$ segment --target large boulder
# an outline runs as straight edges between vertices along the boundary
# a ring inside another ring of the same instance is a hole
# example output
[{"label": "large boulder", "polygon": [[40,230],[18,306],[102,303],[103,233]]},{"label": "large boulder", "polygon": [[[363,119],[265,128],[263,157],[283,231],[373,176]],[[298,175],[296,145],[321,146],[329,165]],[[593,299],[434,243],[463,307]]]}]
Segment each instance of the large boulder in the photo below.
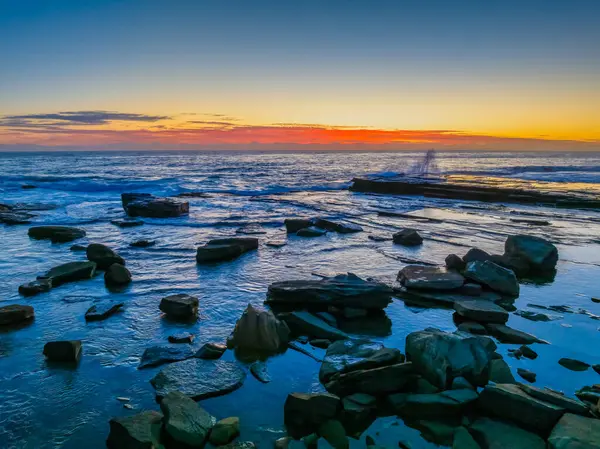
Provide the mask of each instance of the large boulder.
[{"label": "large boulder", "polygon": [[513,296],[519,296],[519,283],[515,275],[512,271],[498,265],[488,260],[489,261],[475,261],[468,263],[466,268],[463,273],[465,277],[501,293]]},{"label": "large boulder", "polygon": [[78,362],[80,358],[82,350],[82,344],[80,340],[73,340],[69,341],[53,341],[46,343],[43,349],[43,353],[49,361],[58,362]]},{"label": "large boulder", "polygon": [[230,442],[240,434],[240,419],[237,417],[229,417],[221,420],[216,423],[212,429],[210,436],[210,443],[216,446],[220,446],[226,444]]},{"label": "large boulder", "polygon": [[417,246],[422,244],[423,239],[417,231],[413,229],[407,228],[401,230],[393,235],[393,243],[398,244],[405,246]]},{"label": "large boulder", "polygon": [[158,308],[170,318],[177,320],[182,320],[186,321],[196,318],[198,313],[199,299],[193,296],[185,294],[175,294],[162,298]]},{"label": "large boulder", "polygon": [[347,224],[335,222],[330,220],[318,218],[315,222],[315,226],[319,228],[340,233],[353,233],[360,232],[363,230],[360,226],[350,223]]},{"label": "large boulder", "polygon": [[86,248],[86,253],[88,260],[96,263],[98,269],[105,270],[111,265],[115,263],[122,265],[125,265],[125,260],[114,251],[105,245],[96,243],[92,243]]},{"label": "large boulder", "polygon": [[160,408],[164,415],[164,426],[165,430],[173,440],[191,447],[201,447],[206,442],[215,423],[216,419],[203,409],[193,400],[182,393],[174,390],[161,399]]},{"label": "large boulder", "polygon": [[130,271],[122,265],[117,263],[114,263],[107,268],[104,275],[104,279],[106,286],[111,287],[122,287],[128,285],[132,279]]},{"label": "large boulder", "polygon": [[383,309],[390,303],[393,291],[389,286],[372,280],[364,280],[351,273],[317,280],[298,280],[275,282],[269,286],[266,303],[273,305],[283,305],[301,308],[310,307],[325,309],[329,306],[335,306],[341,308],[349,307],[363,309]]},{"label": "large boulder", "polygon": [[138,217],[163,218],[178,217],[189,213],[189,203],[185,201],[156,197],[150,194],[124,193],[121,196],[124,210],[130,217]]},{"label": "large boulder", "polygon": [[174,346],[153,346],[146,349],[142,355],[138,369],[162,365],[163,364],[185,360],[195,356],[197,351],[186,345],[176,345]]},{"label": "large boulder", "polygon": [[293,336],[306,336],[313,338],[333,340],[341,340],[349,338],[347,334],[340,330],[330,325],[320,318],[306,311],[296,311],[288,313],[283,313],[278,316],[285,321]]},{"label": "large boulder", "polygon": [[493,420],[488,418],[477,418],[469,428],[469,432],[482,449],[545,449],[546,445],[545,441],[537,435],[510,424],[500,421]]},{"label": "large boulder", "polygon": [[156,411],[144,411],[133,416],[113,418],[109,421],[110,431],[106,444],[109,449],[158,449],[163,447],[160,444],[160,435],[163,422],[163,418],[162,414]]},{"label": "large boulder", "polygon": [[341,396],[344,396],[355,393],[363,393],[375,396],[383,396],[402,391],[413,376],[414,371],[412,362],[407,362],[370,369],[356,370],[341,374],[337,374],[331,377],[329,381],[325,386],[328,391]]},{"label": "large boulder", "polygon": [[198,263],[207,263],[232,260],[247,252],[258,248],[258,239],[253,237],[239,237],[237,238],[231,238],[213,239],[204,245],[197,248],[196,259]]},{"label": "large boulder", "polygon": [[193,399],[198,400],[227,394],[241,387],[246,377],[246,372],[235,362],[216,360],[205,360],[197,358],[193,358],[179,362],[172,363],[165,367],[150,380],[151,384],[155,388],[157,397],[161,398],[173,391],[179,391]]},{"label": "large boulder", "polygon": [[454,271],[448,271],[438,267],[415,265],[410,265],[403,268],[398,274],[398,280],[406,287],[410,289],[435,290],[452,290],[460,288],[464,283],[464,277],[460,274]]},{"label": "large boulder", "polygon": [[26,296],[33,296],[41,293],[50,291],[52,287],[52,281],[49,279],[40,279],[24,284],[20,285],[18,290],[21,295]]},{"label": "large boulder", "polygon": [[9,305],[5,306],[0,306],[0,325],[10,325],[32,320],[34,317],[34,307],[27,305]]},{"label": "large boulder", "polygon": [[79,228],[64,226],[37,226],[29,228],[28,233],[29,237],[40,240],[49,240],[53,243],[63,243],[72,241],[84,237],[86,234],[85,230]]},{"label": "large boulder", "polygon": [[505,254],[509,256],[524,260],[528,263],[532,271],[544,273],[554,271],[558,258],[558,250],[554,245],[546,240],[539,237],[523,235],[509,236],[505,243]]},{"label": "large boulder", "polygon": [[85,321],[98,321],[103,320],[116,313],[123,307],[124,303],[116,301],[104,301],[93,305],[86,311],[85,316]]},{"label": "large boulder", "polygon": [[339,397],[326,393],[316,393],[312,394],[298,393],[290,393],[287,398],[284,407],[284,422],[290,435],[295,438],[299,438],[317,431],[320,425],[328,420],[336,417],[341,409],[341,401]]},{"label": "large boulder", "polygon": [[69,262],[55,267],[51,269],[43,275],[38,276],[38,280],[46,280],[50,281],[52,286],[55,287],[70,282],[92,278],[95,274],[96,266],[95,262]]},{"label": "large boulder", "polygon": [[459,377],[464,377],[473,385],[479,386],[487,384],[489,373],[489,363],[492,359],[496,346],[489,338],[477,336],[468,336],[443,332],[437,329],[429,328],[423,331],[413,332],[406,337],[406,353],[408,360],[412,361],[416,372],[420,373],[432,384],[442,389],[449,388],[454,378]]},{"label": "large boulder", "polygon": [[492,255],[490,260],[495,263],[514,272],[517,277],[520,278],[526,276],[530,271],[530,266],[528,262],[524,259],[514,256],[504,254],[502,255]]},{"label": "large boulder", "polygon": [[548,439],[548,449],[600,449],[600,420],[566,413],[558,422],[552,431]]},{"label": "large boulder", "polygon": [[286,323],[277,319],[271,311],[261,310],[256,309],[249,303],[246,309],[236,324],[233,332],[231,336],[228,340],[228,346],[233,349],[234,348],[243,353],[249,354],[254,353],[262,355],[271,355],[286,350],[289,339],[290,329]]},{"label": "large boulder", "polygon": [[482,299],[465,299],[454,302],[454,308],[458,315],[468,320],[472,320],[478,322],[505,323],[508,319],[509,315],[506,310],[492,302]]}]

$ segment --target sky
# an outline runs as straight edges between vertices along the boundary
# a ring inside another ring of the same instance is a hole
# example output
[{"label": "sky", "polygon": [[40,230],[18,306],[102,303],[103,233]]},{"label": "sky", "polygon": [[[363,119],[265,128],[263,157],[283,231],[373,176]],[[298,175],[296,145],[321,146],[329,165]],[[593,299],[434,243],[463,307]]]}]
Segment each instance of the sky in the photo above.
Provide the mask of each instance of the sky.
[{"label": "sky", "polygon": [[321,1],[183,0],[98,1],[92,0],[0,0],[0,149],[293,149],[417,149],[421,148],[511,150],[600,150],[600,2],[588,0],[469,0]]}]

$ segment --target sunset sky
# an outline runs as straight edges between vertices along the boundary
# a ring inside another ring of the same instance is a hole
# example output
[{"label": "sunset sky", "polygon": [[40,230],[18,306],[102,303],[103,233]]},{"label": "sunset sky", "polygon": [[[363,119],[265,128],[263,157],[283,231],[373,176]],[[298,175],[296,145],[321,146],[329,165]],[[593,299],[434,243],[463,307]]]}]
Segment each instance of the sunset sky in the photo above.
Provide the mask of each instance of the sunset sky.
[{"label": "sunset sky", "polygon": [[228,0],[162,1],[0,0],[0,149],[78,148],[85,149],[397,149],[438,148],[513,150],[600,150],[600,1],[474,1],[376,1],[276,1]]}]

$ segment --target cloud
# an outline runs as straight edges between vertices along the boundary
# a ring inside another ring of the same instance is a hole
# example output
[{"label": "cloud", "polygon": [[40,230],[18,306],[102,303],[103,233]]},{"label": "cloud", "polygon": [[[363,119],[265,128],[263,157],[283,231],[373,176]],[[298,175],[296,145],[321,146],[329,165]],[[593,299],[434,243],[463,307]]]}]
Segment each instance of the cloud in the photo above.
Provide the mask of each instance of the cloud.
[{"label": "cloud", "polygon": [[114,112],[112,111],[70,111],[66,112],[39,114],[13,115],[4,116],[0,120],[0,126],[5,127],[40,127],[53,126],[58,124],[63,125],[102,125],[117,121],[138,122],[155,122],[161,120],[169,119],[169,116],[148,115],[142,114]]}]

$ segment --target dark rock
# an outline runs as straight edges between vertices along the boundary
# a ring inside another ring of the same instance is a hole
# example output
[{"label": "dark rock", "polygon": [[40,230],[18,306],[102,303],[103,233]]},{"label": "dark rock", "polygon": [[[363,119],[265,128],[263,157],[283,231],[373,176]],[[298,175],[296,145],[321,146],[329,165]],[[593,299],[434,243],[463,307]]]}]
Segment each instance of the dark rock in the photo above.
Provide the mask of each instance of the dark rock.
[{"label": "dark rock", "polygon": [[529,346],[523,345],[519,348],[521,353],[525,358],[527,358],[533,360],[537,358],[538,354],[532,349]]},{"label": "dark rock", "polygon": [[308,219],[298,218],[296,219],[285,219],[284,222],[287,232],[288,233],[295,233],[302,229],[311,227],[314,223],[314,219]]},{"label": "dark rock", "polygon": [[315,347],[323,349],[327,349],[332,343],[330,340],[326,339],[312,339],[311,341],[310,339],[310,344]]},{"label": "dark rock", "polygon": [[187,332],[177,334],[168,336],[168,340],[170,343],[179,344],[187,343],[190,344],[192,343],[194,339],[194,335]]},{"label": "dark rock", "polygon": [[591,301],[595,303],[600,303],[600,298],[598,298],[593,297],[592,296]]},{"label": "dark rock", "polygon": [[166,314],[169,318],[177,320],[188,320],[197,318],[199,302],[197,297],[192,296],[185,294],[175,294],[177,295],[172,295],[162,298],[159,307],[162,312]]},{"label": "dark rock", "polygon": [[165,198],[155,197],[149,194],[123,193],[121,196],[124,210],[130,217],[140,217],[163,218],[178,217],[189,213],[189,203],[185,201],[174,200],[169,198]]},{"label": "dark rock", "polygon": [[517,371],[518,375],[529,382],[533,383],[536,381],[537,377],[536,373],[533,372],[529,370],[521,368],[518,368]]},{"label": "dark rock", "polygon": [[516,381],[508,365],[504,360],[500,359],[495,359],[490,361],[489,368],[489,380],[498,384],[516,384]]},{"label": "dark rock", "polygon": [[398,280],[406,287],[410,289],[437,290],[451,290],[459,288],[464,284],[464,277],[460,274],[456,272],[434,267],[414,265],[410,265],[403,268],[398,274]]},{"label": "dark rock", "polygon": [[539,322],[547,322],[555,320],[561,317],[552,316],[542,313],[535,312],[526,310],[518,310],[514,314],[529,320]]},{"label": "dark rock", "polygon": [[458,290],[460,293],[464,295],[476,297],[481,296],[483,290],[481,285],[473,283],[466,283]]},{"label": "dark rock", "polygon": [[78,252],[82,252],[87,250],[87,246],[83,245],[75,244],[70,247],[70,251]]},{"label": "dark rock", "polygon": [[349,273],[345,275],[338,275],[334,277],[317,280],[299,280],[276,282],[269,286],[268,291],[267,303],[274,305],[282,305],[297,306],[303,308],[310,306],[317,307],[324,309],[329,306],[362,308],[367,309],[383,309],[392,301],[391,297],[393,292],[389,286],[375,281],[364,280],[353,274]]},{"label": "dark rock", "polygon": [[482,262],[486,261],[491,260],[491,255],[483,250],[476,248],[471,248],[465,255],[462,259],[465,265],[471,262],[478,261]]},{"label": "dark rock", "polygon": [[49,361],[58,362],[78,362],[80,358],[82,349],[82,345],[80,340],[74,340],[70,341],[53,341],[46,343],[43,349],[43,353]]},{"label": "dark rock", "polygon": [[124,259],[111,249],[104,245],[96,243],[93,243],[87,246],[86,253],[87,257],[90,262],[95,262],[98,269],[104,270],[113,264],[125,265]]},{"label": "dark rock", "polygon": [[38,277],[38,280],[49,280],[54,288],[55,287],[70,282],[92,278],[95,273],[96,265],[94,262],[69,262],[55,267],[51,269],[43,275]]},{"label": "dark rock", "polygon": [[449,390],[438,393],[430,394],[396,394],[388,396],[388,401],[395,413],[403,417],[411,419],[429,419],[458,417],[462,415],[467,407],[475,401],[478,397],[477,393],[470,389],[459,389],[455,390]]},{"label": "dark rock", "polygon": [[306,311],[296,311],[294,312],[281,314],[280,318],[285,321],[290,330],[292,335],[307,335],[313,338],[320,338],[332,340],[341,340],[349,338],[347,334],[338,329],[331,326],[316,316]]},{"label": "dark rock", "polygon": [[490,261],[475,261],[468,263],[463,275],[467,278],[473,280],[498,292],[512,296],[519,296],[519,284],[514,272],[513,272]]},{"label": "dark rock", "polygon": [[540,272],[549,272],[555,269],[558,258],[558,250],[553,244],[541,238],[532,236],[520,235],[508,237],[505,243],[505,255],[525,260],[530,266],[533,271]]},{"label": "dark rock", "polygon": [[405,246],[417,246],[422,244],[423,239],[416,230],[407,228],[401,230],[393,235],[393,243],[398,244]]},{"label": "dark rock", "polygon": [[236,324],[233,332],[231,336],[228,340],[228,347],[246,353],[254,353],[264,355],[271,355],[286,350],[289,339],[290,330],[285,322],[277,319],[271,311],[261,310],[256,309],[249,303],[246,309]]},{"label": "dark rock", "polygon": [[178,391],[173,391],[163,397],[160,406],[161,410],[164,415],[164,426],[165,430],[174,441],[193,447],[201,447],[207,440],[216,421],[216,419],[203,409],[194,401]]},{"label": "dark rock", "polygon": [[217,422],[212,429],[209,440],[214,446],[220,446],[230,442],[240,434],[240,421],[238,417],[228,417]]},{"label": "dark rock", "polygon": [[347,319],[352,319],[363,318],[367,316],[369,312],[365,309],[360,309],[347,307],[343,309],[342,310],[342,316]]},{"label": "dark rock", "polygon": [[577,400],[572,399],[547,388],[541,389],[531,385],[519,384],[519,387],[528,395],[532,397],[557,406],[563,408],[568,412],[578,414],[584,416],[589,416],[589,411],[585,404]]},{"label": "dark rock", "polygon": [[538,434],[543,437],[547,437],[554,426],[565,412],[565,409],[544,401],[535,398],[528,395],[518,385],[505,384],[487,385],[479,396],[478,404],[481,409],[490,415],[513,422],[522,427]]},{"label": "dark rock", "polygon": [[593,370],[599,374],[600,374],[600,364],[596,364],[592,365]]},{"label": "dark rock", "polygon": [[38,279],[40,280],[33,281],[19,286],[18,290],[21,295],[26,296],[33,296],[42,293],[50,291],[52,287],[52,281],[49,279]]},{"label": "dark rock", "polygon": [[416,372],[421,374],[434,385],[440,388],[448,388],[455,377],[464,377],[473,385],[479,386],[487,383],[489,374],[488,365],[496,348],[495,344],[485,337],[473,336],[465,336],[443,332],[434,328],[429,328],[423,331],[413,332],[406,337],[406,351],[408,360],[412,361]]},{"label": "dark rock", "polygon": [[559,421],[552,431],[548,439],[548,449],[596,449],[600,448],[600,420],[578,416],[567,412]]},{"label": "dark rock", "polygon": [[567,358],[561,358],[558,362],[560,365],[570,370],[575,371],[585,371],[589,369],[590,368],[590,364],[575,359]]},{"label": "dark rock", "polygon": [[106,444],[109,449],[156,449],[162,447],[160,444],[160,435],[163,422],[161,413],[154,411],[145,411],[133,416],[114,418],[110,419],[110,432]]},{"label": "dark rock", "polygon": [[303,393],[290,393],[287,398],[284,407],[284,421],[288,430],[288,434],[295,438],[299,438],[316,431],[322,423],[337,416],[342,407],[340,398],[336,396],[326,393],[305,394]]},{"label": "dark rock", "polygon": [[155,366],[159,366],[163,364],[185,360],[194,357],[196,352],[188,346],[181,346],[153,346],[146,349],[145,350],[141,358],[140,364],[138,365],[138,369],[141,369]]},{"label": "dark rock", "polygon": [[478,418],[469,428],[469,432],[482,449],[546,449],[545,441],[537,435],[510,424],[504,422],[492,420],[488,418]]},{"label": "dark rock", "polygon": [[122,265],[116,263],[111,265],[106,269],[104,277],[105,283],[108,287],[117,287],[124,286],[130,283],[132,279],[130,271]]},{"label": "dark rock", "polygon": [[471,390],[475,390],[475,387],[463,377],[457,377],[459,378],[454,378],[451,387],[452,390],[467,389]]},{"label": "dark rock", "polygon": [[466,265],[462,258],[455,254],[449,254],[445,259],[445,265],[447,269],[452,270],[462,271],[466,266]]},{"label": "dark rock", "polygon": [[474,439],[469,432],[465,427],[460,427],[455,430],[453,441],[452,449],[481,449],[478,443]]},{"label": "dark rock", "polygon": [[525,332],[511,328],[508,325],[489,323],[485,326],[489,333],[495,337],[500,341],[504,343],[524,344],[541,343],[546,343],[545,341],[541,340],[534,336]]},{"label": "dark rock", "polygon": [[144,223],[144,221],[137,219],[114,219],[116,220],[111,220],[111,223],[121,228],[129,228],[133,227],[142,226]]},{"label": "dark rock", "polygon": [[119,311],[124,304],[123,302],[113,301],[105,301],[93,305],[86,311],[85,316],[85,321],[98,321],[103,320],[114,314]]},{"label": "dark rock", "polygon": [[347,333],[358,334],[366,336],[371,336],[384,337],[392,334],[392,323],[390,318],[382,311],[377,310],[375,311],[371,311],[365,316],[359,319],[349,319],[341,318],[337,320],[337,327],[342,331]]},{"label": "dark rock", "polygon": [[326,231],[315,227],[310,227],[306,228],[303,228],[296,232],[296,235],[302,237],[318,237],[322,236],[326,234]]},{"label": "dark rock", "polygon": [[0,325],[9,325],[31,320],[34,318],[34,308],[28,305],[9,305],[5,306],[0,306]]},{"label": "dark rock", "polygon": [[267,233],[261,225],[255,223],[251,223],[249,224],[244,225],[236,230],[236,234],[253,235],[263,235]]},{"label": "dark rock", "polygon": [[161,398],[173,391],[179,391],[195,400],[199,400],[229,393],[241,387],[246,377],[245,371],[235,362],[217,360],[215,361],[193,358],[170,364],[165,367],[150,381],[156,391],[157,398]]},{"label": "dark rock", "polygon": [[266,363],[257,361],[250,365],[250,371],[253,376],[258,380],[263,383],[269,383],[271,380],[267,370]]},{"label": "dark rock", "polygon": [[577,398],[593,406],[597,405],[600,400],[600,385],[594,385],[590,386],[585,386],[575,392]]},{"label": "dark rock", "polygon": [[463,322],[458,325],[457,329],[462,332],[465,332],[477,335],[486,335],[487,331],[484,326],[479,323],[466,321],[468,322]]},{"label": "dark rock", "polygon": [[368,236],[369,240],[371,240],[376,242],[380,242],[389,241],[393,239],[390,237],[379,235],[370,235]]},{"label": "dark rock", "polygon": [[376,397],[361,393],[356,393],[342,399],[342,411],[339,418],[349,434],[360,435],[363,431],[367,429],[374,420],[376,416]]},{"label": "dark rock", "polygon": [[149,247],[154,246],[156,242],[155,241],[143,240],[138,240],[131,243],[130,244],[131,247],[145,248]]},{"label": "dark rock", "polygon": [[339,420],[328,420],[319,426],[318,433],[321,437],[325,439],[334,449],[349,449],[349,442],[344,427]]},{"label": "dark rock", "polygon": [[268,241],[265,243],[265,247],[266,246],[274,248],[280,248],[284,246],[286,246],[287,242],[285,241]]},{"label": "dark rock", "polygon": [[354,393],[364,393],[375,396],[381,396],[401,391],[414,373],[412,362],[406,362],[372,369],[356,370],[333,376],[325,386],[328,391],[343,396]]},{"label": "dark rock", "polygon": [[31,219],[36,215],[26,212],[20,211],[4,211],[0,208],[0,223],[8,225],[12,225],[27,224],[31,223]]},{"label": "dark rock", "polygon": [[353,233],[360,232],[363,230],[360,226],[350,223],[338,223],[325,219],[320,219],[320,218],[315,221],[315,226],[319,228],[340,233]]},{"label": "dark rock", "polygon": [[454,303],[454,308],[459,315],[465,319],[472,320],[479,322],[504,323],[508,320],[509,315],[503,308],[489,301],[481,299],[471,299],[467,300],[459,300]]},{"label": "dark rock", "polygon": [[22,187],[21,188],[26,190],[38,188],[37,187],[36,185],[28,184],[24,184],[20,186]]},{"label": "dark rock", "polygon": [[[456,301],[464,299],[471,299],[474,297],[460,293],[460,289],[453,291],[445,292],[408,289],[403,287],[399,288],[394,288],[394,294],[409,304],[421,307],[434,307],[453,308]],[[499,294],[491,291],[484,291],[477,299],[484,299],[493,302],[500,301],[502,298]]]},{"label": "dark rock", "polygon": [[530,267],[529,263],[525,260],[517,257],[504,254],[505,255],[492,255],[490,260],[494,263],[498,265],[508,269],[514,272],[517,277],[521,278],[527,275],[530,271]]},{"label": "dark rock", "polygon": [[196,259],[198,263],[207,263],[232,260],[242,255],[242,254],[258,248],[258,239],[251,237],[240,237],[236,238],[231,238],[213,239],[204,245],[197,248]]},{"label": "dark rock", "polygon": [[437,420],[419,420],[414,422],[410,421],[410,426],[419,429],[421,432],[421,436],[426,440],[432,442],[437,445],[449,446],[453,443],[454,434],[459,426],[456,425],[457,422]]},{"label": "dark rock", "polygon": [[65,226],[38,226],[36,227],[31,227],[28,232],[29,237],[40,240],[51,240],[52,243],[63,243],[72,241],[84,237],[87,233],[82,229]]},{"label": "dark rock", "polygon": [[246,441],[247,442],[233,442],[225,445],[219,446],[219,449],[257,449],[257,447],[255,443]]},{"label": "dark rock", "polygon": [[215,343],[210,343],[210,342],[203,345],[196,353],[195,357],[202,359],[209,360],[215,360],[220,358],[224,353],[227,349],[226,345]]}]

